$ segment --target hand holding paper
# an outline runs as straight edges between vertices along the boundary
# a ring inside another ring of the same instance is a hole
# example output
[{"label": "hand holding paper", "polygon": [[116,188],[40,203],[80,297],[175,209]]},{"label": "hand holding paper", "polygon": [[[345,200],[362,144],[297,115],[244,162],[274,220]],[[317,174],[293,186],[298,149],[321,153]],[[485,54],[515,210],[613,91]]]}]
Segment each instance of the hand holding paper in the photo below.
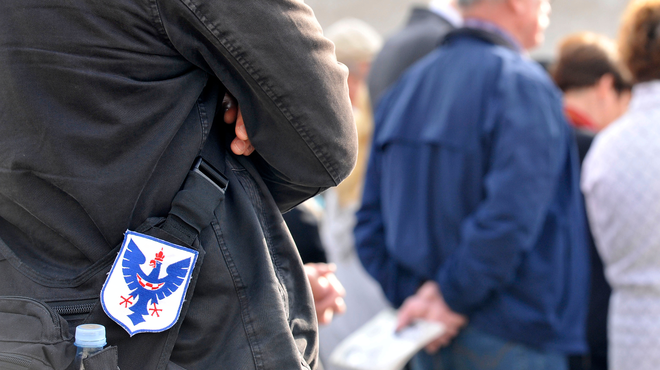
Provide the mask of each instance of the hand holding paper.
[{"label": "hand holding paper", "polygon": [[417,352],[444,332],[444,325],[440,323],[421,320],[416,320],[410,325],[398,331],[395,330],[397,325],[397,314],[395,310],[389,308],[384,310],[366,324],[343,341],[333,352],[329,361],[338,368],[349,370],[401,370],[406,364]]},{"label": "hand holding paper", "polygon": [[437,284],[432,281],[427,281],[418,290],[416,294],[407,298],[399,310],[398,315],[397,332],[419,319],[432,322],[438,322],[444,324],[445,330],[438,338],[434,340],[425,347],[427,352],[432,354],[436,352],[442,347],[448,345],[453,338],[458,334],[461,328],[467,324],[468,318],[451,310],[444,300]]}]

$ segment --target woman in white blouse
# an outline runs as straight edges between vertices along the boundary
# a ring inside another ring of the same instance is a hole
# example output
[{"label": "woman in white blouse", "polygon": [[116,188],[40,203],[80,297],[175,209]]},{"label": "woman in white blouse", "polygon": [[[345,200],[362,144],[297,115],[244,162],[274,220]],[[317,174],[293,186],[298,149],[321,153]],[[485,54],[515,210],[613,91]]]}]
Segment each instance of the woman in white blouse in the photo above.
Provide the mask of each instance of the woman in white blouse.
[{"label": "woman in white blouse", "polygon": [[611,370],[660,370],[660,0],[638,0],[631,3],[623,19],[619,40],[622,61],[629,69],[635,82],[629,111],[597,136],[583,164],[582,183],[589,219],[596,244],[604,263],[606,276],[613,289],[609,315],[609,364]]}]

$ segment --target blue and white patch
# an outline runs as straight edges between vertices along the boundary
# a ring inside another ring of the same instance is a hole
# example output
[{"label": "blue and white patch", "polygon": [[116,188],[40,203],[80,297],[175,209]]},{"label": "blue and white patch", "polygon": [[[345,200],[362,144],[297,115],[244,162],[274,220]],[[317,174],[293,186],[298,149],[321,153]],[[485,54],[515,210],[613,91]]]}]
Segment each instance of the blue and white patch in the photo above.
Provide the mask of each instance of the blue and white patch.
[{"label": "blue and white patch", "polygon": [[101,303],[106,314],[126,330],[130,336],[144,332],[162,332],[172,327],[178,319],[198,255],[197,251],[132,231],[127,231],[120,251],[101,292]]}]

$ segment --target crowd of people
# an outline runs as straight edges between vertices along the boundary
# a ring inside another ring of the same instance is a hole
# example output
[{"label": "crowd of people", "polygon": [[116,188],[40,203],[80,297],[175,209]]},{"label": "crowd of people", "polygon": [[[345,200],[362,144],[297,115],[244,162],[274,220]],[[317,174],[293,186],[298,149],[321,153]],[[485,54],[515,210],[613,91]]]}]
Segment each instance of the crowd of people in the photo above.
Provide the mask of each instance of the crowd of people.
[{"label": "crowd of people", "polygon": [[434,0],[413,9],[406,25],[385,41],[368,23],[350,17],[322,30],[309,6],[298,0],[109,0],[102,2],[71,0],[55,6],[48,0],[4,0],[0,12],[0,368],[70,368],[75,353],[74,334],[77,324],[103,324],[108,348],[82,361],[86,369],[184,369],[337,370],[329,356],[341,342],[384,309],[397,308],[397,331],[421,319],[441,323],[444,330],[408,362],[408,370],[660,370],[660,0],[631,0],[622,20],[617,41],[588,31],[568,36],[558,44],[555,60],[545,67],[528,53],[542,42],[551,14],[551,0]]},{"label": "crowd of people", "polygon": [[[349,83],[359,134],[361,158],[350,182],[322,195],[326,213],[319,216],[324,245],[349,298],[344,317],[321,328],[320,357],[329,370],[328,353],[344,338],[388,304],[398,309],[400,328],[419,318],[444,323],[447,331],[412,360],[408,367],[417,370],[458,369],[657,369],[660,365],[657,338],[660,304],[658,224],[660,139],[657,128],[660,69],[660,1],[632,0],[623,18],[618,41],[588,31],[569,35],[558,44],[555,60],[543,69],[526,54],[541,42],[551,13],[548,1],[433,0],[427,7],[415,7],[406,26],[388,39],[376,55],[367,38],[376,32],[352,18],[333,25],[327,36],[336,43],[338,60],[349,66],[349,78],[362,79],[368,69],[368,92],[361,84]],[[374,56],[370,65],[357,70],[350,54]],[[375,119],[366,130],[365,100],[370,99]],[[347,51],[345,39],[332,39],[341,28],[353,44]],[[349,203],[341,196],[349,186],[353,195]],[[354,254],[359,256],[362,266],[349,266]],[[361,163],[369,155],[366,172]],[[363,197],[355,201],[358,187]],[[362,267],[372,278],[363,278]],[[388,303],[377,296],[382,291]]]}]

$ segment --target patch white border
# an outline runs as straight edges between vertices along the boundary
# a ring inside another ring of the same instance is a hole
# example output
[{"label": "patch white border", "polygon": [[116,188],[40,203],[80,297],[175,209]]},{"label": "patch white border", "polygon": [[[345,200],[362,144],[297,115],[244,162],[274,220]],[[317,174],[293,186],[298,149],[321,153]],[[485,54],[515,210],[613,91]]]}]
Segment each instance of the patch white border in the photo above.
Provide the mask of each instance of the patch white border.
[{"label": "patch white border", "polygon": [[[179,319],[182,307],[192,278],[192,274],[195,267],[199,252],[193,249],[174,244],[155,237],[128,230],[127,230],[121,247],[101,291],[100,298],[102,307],[107,316],[111,318],[116,323],[122,327],[131,337],[140,333],[156,333],[165,331],[171,328]],[[125,253],[128,242],[134,237],[148,239],[155,242],[193,254],[192,255],[192,260],[186,276],[184,286],[178,289],[183,288],[183,292],[178,306],[178,310],[174,320],[164,328],[156,330],[146,329],[139,329],[135,331],[130,330],[121,320],[110,314],[105,301],[104,296],[108,283],[116,268],[122,269],[121,262]]]}]

